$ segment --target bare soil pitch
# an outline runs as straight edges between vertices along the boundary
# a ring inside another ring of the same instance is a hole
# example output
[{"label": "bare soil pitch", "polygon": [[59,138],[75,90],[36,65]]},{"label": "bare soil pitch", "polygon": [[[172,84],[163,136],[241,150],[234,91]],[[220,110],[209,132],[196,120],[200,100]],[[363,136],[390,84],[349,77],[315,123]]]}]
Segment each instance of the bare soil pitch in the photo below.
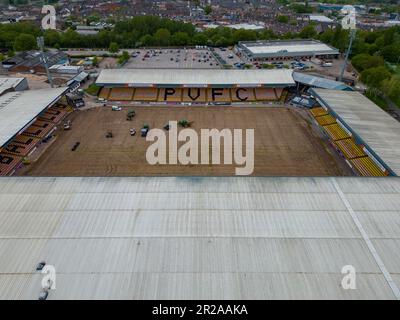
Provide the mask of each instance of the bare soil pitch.
[{"label": "bare soil pitch", "polygon": [[[310,125],[297,111],[282,107],[168,107],[143,106],[127,108],[122,111],[111,111],[111,107],[99,107],[82,111],[78,111],[71,115],[72,127],[70,131],[57,130],[57,139],[41,156],[38,160],[19,172],[20,175],[41,176],[190,176],[221,176],[234,175],[236,165],[149,165],[146,160],[146,149],[152,143],[141,137],[139,132],[144,123],[148,123],[151,128],[162,128],[168,121],[186,119],[193,122],[192,128],[198,131],[208,128],[255,129],[255,167],[253,175],[260,176],[336,176],[349,175],[350,171],[329,151],[329,146],[310,129]],[[136,110],[136,116],[132,122],[125,119],[128,109]],[[129,128],[135,128],[138,132],[133,138],[129,132]],[[112,131],[114,138],[108,140],[105,136],[108,131]],[[70,150],[77,141],[81,143],[75,152]]]}]

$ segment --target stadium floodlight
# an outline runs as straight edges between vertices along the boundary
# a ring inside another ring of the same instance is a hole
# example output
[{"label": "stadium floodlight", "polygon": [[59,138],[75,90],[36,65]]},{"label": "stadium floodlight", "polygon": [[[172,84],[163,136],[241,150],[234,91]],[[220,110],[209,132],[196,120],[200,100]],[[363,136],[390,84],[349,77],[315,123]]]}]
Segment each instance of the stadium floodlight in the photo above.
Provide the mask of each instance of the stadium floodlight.
[{"label": "stadium floodlight", "polygon": [[342,28],[346,30],[350,30],[350,36],[349,43],[345,56],[345,60],[343,64],[339,79],[339,82],[343,80],[344,73],[347,66],[348,60],[351,50],[356,34],[356,8],[350,5],[345,5],[341,10],[342,13],[346,15],[344,17],[342,20]]},{"label": "stadium floodlight", "polygon": [[44,37],[37,37],[37,44],[40,50],[41,54],[41,60],[44,65],[50,86],[53,88],[54,87],[53,82],[53,80],[49,71],[48,65],[47,63],[47,59],[44,53]]}]

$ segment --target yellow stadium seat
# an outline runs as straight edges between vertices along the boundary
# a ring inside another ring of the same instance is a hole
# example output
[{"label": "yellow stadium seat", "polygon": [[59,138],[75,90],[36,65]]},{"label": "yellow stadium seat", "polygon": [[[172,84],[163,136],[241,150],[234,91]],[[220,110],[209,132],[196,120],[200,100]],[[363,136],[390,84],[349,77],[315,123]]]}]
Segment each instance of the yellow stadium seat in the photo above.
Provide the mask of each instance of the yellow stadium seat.
[{"label": "yellow stadium seat", "polygon": [[159,90],[159,92],[158,101],[163,102],[181,102],[182,100],[182,89],[180,88],[163,88]]},{"label": "yellow stadium seat", "polygon": [[350,160],[353,165],[359,172],[362,176],[386,176],[387,174],[380,169],[375,163],[374,161],[367,156]]},{"label": "yellow stadium seat", "polygon": [[284,89],[282,88],[275,88],[275,93],[278,100],[280,100],[282,96]]},{"label": "yellow stadium seat", "polygon": [[236,102],[255,101],[256,101],[255,93],[253,88],[233,88],[232,87],[231,92],[232,101]]},{"label": "yellow stadium seat", "polygon": [[131,101],[133,97],[134,92],[134,88],[122,87],[120,88],[112,88],[108,98],[108,100],[115,101]]},{"label": "yellow stadium seat", "polygon": [[207,91],[207,95],[209,103],[210,102],[231,102],[232,100],[230,94],[230,89],[228,88],[209,88]]},{"label": "yellow stadium seat", "polygon": [[257,101],[274,101],[278,100],[274,90],[273,88],[255,88],[255,96]]},{"label": "yellow stadium seat", "polygon": [[337,124],[332,124],[323,127],[332,140],[335,141],[346,139],[350,138],[350,137],[344,129]]},{"label": "yellow stadium seat", "polygon": [[330,115],[328,115],[330,114],[326,115],[315,118],[319,125],[323,126],[331,124],[336,123],[336,119]]},{"label": "yellow stadium seat", "polygon": [[181,91],[183,91],[182,96],[182,101],[185,102],[196,102],[203,103],[207,102],[207,89],[205,88],[185,88]]},{"label": "yellow stadium seat", "polygon": [[136,88],[134,94],[133,100],[138,101],[157,101],[158,95],[158,89],[156,88]]},{"label": "yellow stadium seat", "polygon": [[100,98],[107,100],[108,100],[109,95],[111,90],[111,88],[108,88],[104,87],[100,90],[99,97]]},{"label": "yellow stadium seat", "polygon": [[323,116],[328,114],[328,113],[325,109],[321,107],[316,107],[318,108],[314,108],[310,109],[311,114],[315,117]]},{"label": "yellow stadium seat", "polygon": [[349,139],[339,140],[340,141],[335,141],[335,143],[346,157],[348,159],[352,159],[366,156],[365,152],[357,145],[355,143],[350,137]]}]

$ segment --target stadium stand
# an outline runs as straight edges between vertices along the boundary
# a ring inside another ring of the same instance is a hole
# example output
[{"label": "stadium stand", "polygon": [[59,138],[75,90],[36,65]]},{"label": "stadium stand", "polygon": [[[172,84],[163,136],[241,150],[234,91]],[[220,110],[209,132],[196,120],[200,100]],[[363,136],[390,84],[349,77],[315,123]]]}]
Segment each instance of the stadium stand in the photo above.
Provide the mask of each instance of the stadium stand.
[{"label": "stadium stand", "polygon": [[310,109],[311,114],[316,118],[316,117],[323,116],[328,114],[327,110],[323,109],[325,108],[319,107],[314,108]]},{"label": "stadium stand", "polygon": [[41,120],[47,122],[52,122],[56,124],[58,123],[65,117],[66,113],[65,111],[53,110],[48,109],[45,113],[44,113],[39,116],[39,120]]},{"label": "stadium stand", "polygon": [[207,97],[209,102],[231,102],[232,100],[230,93],[230,89],[228,88],[211,88],[207,90]]},{"label": "stadium stand", "polygon": [[18,135],[13,141],[6,146],[2,152],[6,154],[8,154],[25,157],[26,156],[32,151],[39,141],[39,139],[21,135]]},{"label": "stadium stand", "polygon": [[351,160],[352,159],[361,157],[365,157],[366,155],[362,149],[354,143],[353,138],[348,138],[350,139],[338,140],[340,141],[335,141],[335,143],[341,151],[346,157],[346,158]]},{"label": "stadium stand", "polygon": [[310,111],[314,118],[324,130],[340,151],[344,156],[352,165],[361,176],[387,176],[386,172],[382,171],[379,167],[364,151],[360,146],[356,144],[352,137],[337,123],[335,118],[327,112],[327,110],[321,107],[317,107],[310,109]]},{"label": "stadium stand", "polygon": [[22,159],[22,158],[17,156],[0,153],[0,176],[5,176],[11,174],[17,166],[21,163]]},{"label": "stadium stand", "polygon": [[22,133],[22,135],[39,138],[44,138],[55,126],[55,124],[41,120],[37,120],[29,127]]},{"label": "stadium stand", "polygon": [[100,98],[107,100],[108,100],[108,98],[110,94],[111,88],[108,88],[104,87],[100,90],[99,97]]},{"label": "stadium stand", "polygon": [[232,101],[235,102],[240,102],[247,101],[251,102],[252,101],[256,101],[256,97],[255,95],[254,88],[237,88],[235,89],[231,89],[231,93]]},{"label": "stadium stand", "polygon": [[273,88],[255,88],[255,96],[257,101],[273,101],[277,99]]},{"label": "stadium stand", "polygon": [[182,101],[185,102],[194,102],[203,103],[207,102],[207,89],[203,88],[184,88],[183,90],[182,97]]},{"label": "stadium stand", "polygon": [[283,92],[284,94],[285,92],[283,88],[275,88],[274,91],[275,89],[275,94],[277,99],[280,100],[281,100],[283,96]]},{"label": "stadium stand", "polygon": [[124,87],[119,87],[117,88],[112,88],[109,94],[108,99],[108,100],[113,101],[131,101],[133,98],[134,92],[134,88]]},{"label": "stadium stand", "polygon": [[158,101],[161,102],[182,102],[182,94],[183,90],[180,88],[161,88],[160,90],[159,88]]},{"label": "stadium stand", "polygon": [[154,88],[136,88],[133,96],[133,100],[138,101],[157,101],[158,95],[158,89]]},{"label": "stadium stand", "polygon": [[72,108],[68,105],[62,104],[58,104],[54,106],[53,106],[50,108],[49,109],[59,110],[60,111],[65,111],[67,112]]},{"label": "stadium stand", "polygon": [[350,137],[344,129],[337,124],[332,124],[323,127],[327,133],[333,141],[337,141],[350,138]]},{"label": "stadium stand", "polygon": [[387,174],[380,169],[370,158],[366,156],[367,157],[363,157],[350,160],[350,161],[355,168],[359,171],[362,176],[386,176]]},{"label": "stadium stand", "polygon": [[332,116],[328,114],[329,115],[320,116],[315,118],[319,125],[323,126],[336,123],[336,119]]}]

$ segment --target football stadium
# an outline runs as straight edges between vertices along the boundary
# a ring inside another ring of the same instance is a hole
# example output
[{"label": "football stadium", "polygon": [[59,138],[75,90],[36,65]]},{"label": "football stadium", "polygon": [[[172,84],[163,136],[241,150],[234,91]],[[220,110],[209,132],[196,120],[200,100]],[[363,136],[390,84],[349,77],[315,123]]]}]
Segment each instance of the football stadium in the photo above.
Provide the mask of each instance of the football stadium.
[{"label": "football stadium", "polygon": [[[17,175],[44,176],[140,176],[144,175],[159,176],[183,176],[234,175],[235,165],[150,165],[146,160],[146,151],[151,143],[138,135],[130,135],[132,129],[139,130],[145,123],[151,128],[162,128],[170,121],[179,121],[186,118],[191,124],[191,128],[200,133],[202,128],[231,129],[242,129],[255,128],[255,162],[253,174],[259,176],[305,176],[309,175],[326,176],[342,176],[353,175],[352,171],[325,141],[323,136],[312,123],[309,113],[305,110],[298,110],[285,104],[287,90],[295,85],[291,70],[178,70],[174,69],[116,70],[109,69],[101,72],[96,83],[100,87],[99,100],[103,102],[100,107],[77,111],[68,118],[72,123],[72,130],[66,131],[58,130],[56,139],[39,158],[18,171]],[[132,110],[136,114],[131,121],[127,121]],[[222,140],[221,149],[225,145]]]},{"label": "football stadium", "polygon": [[[78,299],[400,299],[399,286],[400,181],[394,177],[400,174],[400,124],[362,94],[353,91],[313,88],[308,90],[317,103],[309,108],[290,106],[287,96],[296,84],[289,70],[235,71],[226,70],[168,71],[104,70],[98,77],[99,94],[86,108],[72,108],[65,97],[68,88],[17,91],[9,88],[0,98],[0,236],[0,299]],[[255,128],[255,167],[253,177],[235,177],[232,165],[149,165],[144,156],[149,144],[143,136],[130,134],[132,128],[140,129],[145,123],[151,128],[164,129],[167,121],[187,119],[196,131],[206,128]],[[42,288],[42,270],[45,265],[54,266],[57,276],[57,290]],[[347,289],[343,283],[345,266],[353,267],[357,276],[356,289]]]},{"label": "football stadium", "polygon": [[[0,97],[1,107],[1,175],[58,176],[225,176],[234,175],[235,165],[212,165],[149,164],[146,159],[146,151],[151,143],[139,135],[132,134],[132,130],[137,131],[144,126],[162,129],[171,121],[186,119],[198,134],[203,128],[230,129],[255,129],[254,176],[396,176],[399,172],[399,148],[391,148],[399,142],[400,132],[399,123],[361,94],[354,91],[311,88],[310,92],[317,102],[312,109],[290,106],[287,101],[288,90],[296,86],[291,70],[235,70],[145,69],[106,69],[101,72],[96,83],[99,87],[98,104],[82,110],[70,107],[64,96],[68,88],[6,92]],[[371,119],[381,119],[373,128]],[[221,149],[225,144],[222,138]]]}]

